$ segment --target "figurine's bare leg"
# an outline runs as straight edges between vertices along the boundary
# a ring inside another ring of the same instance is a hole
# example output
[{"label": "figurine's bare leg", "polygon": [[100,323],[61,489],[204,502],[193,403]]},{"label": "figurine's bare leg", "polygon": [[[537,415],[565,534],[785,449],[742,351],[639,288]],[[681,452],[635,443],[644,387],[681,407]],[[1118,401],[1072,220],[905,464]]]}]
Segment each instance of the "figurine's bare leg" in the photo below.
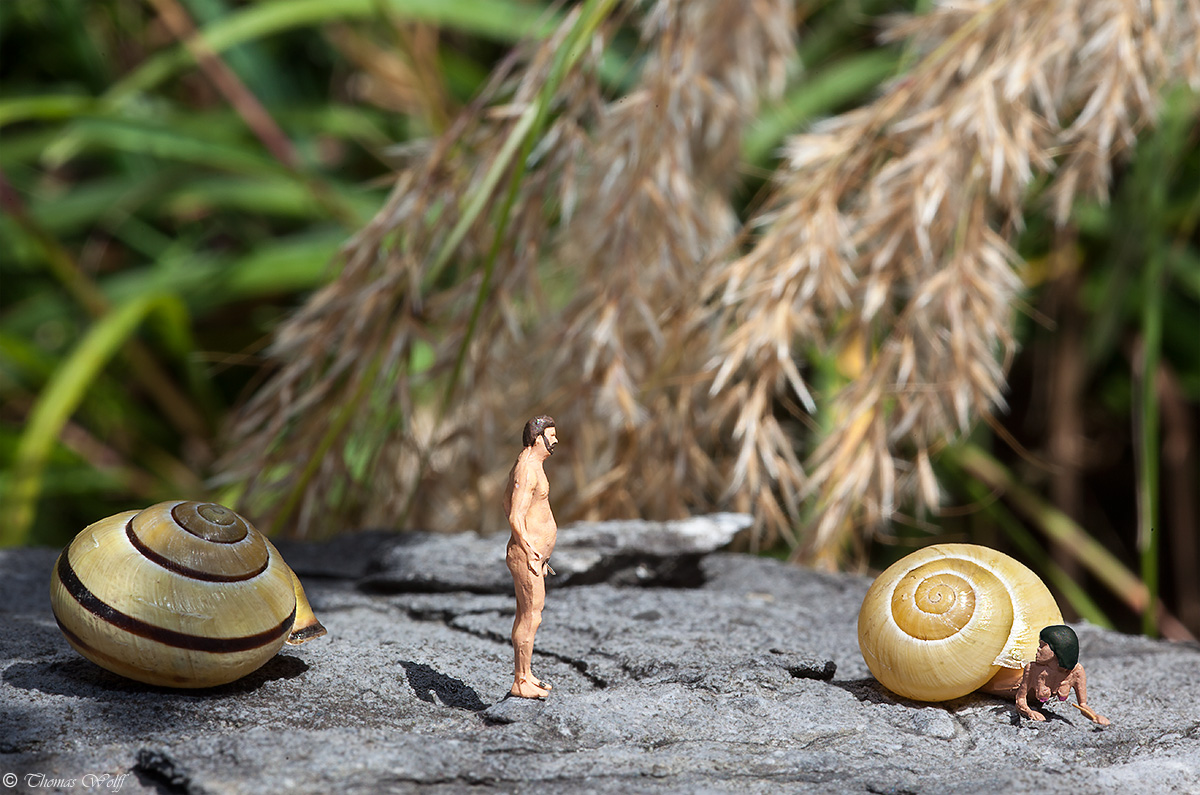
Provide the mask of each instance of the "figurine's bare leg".
[{"label": "figurine's bare leg", "polygon": [[1110,725],[1109,719],[1097,713],[1086,705],[1082,705],[1072,702],[1068,702],[1092,721],[1100,725]]},{"label": "figurine's bare leg", "polygon": [[1021,682],[1024,672],[1023,668],[1002,668],[990,680],[978,689],[982,692],[1006,698],[1014,698]]},{"label": "figurine's bare leg", "polygon": [[531,669],[532,653],[535,636],[540,623],[545,600],[545,587],[544,576],[530,571],[525,555],[514,546],[510,545],[507,556],[508,567],[513,576],[517,607],[512,633],[514,652],[514,683],[510,691],[512,695],[527,698],[541,698],[547,696],[550,689],[542,685],[533,675]]},{"label": "figurine's bare leg", "polygon": [[[537,618],[533,633],[536,633],[537,626],[540,625],[541,617],[541,606],[544,605],[545,585],[545,575],[555,573],[550,567],[548,562],[546,562],[539,580],[541,588],[541,595],[538,602]],[[551,685],[534,676],[530,670],[528,681],[532,682],[535,686],[548,692],[553,689]]]}]

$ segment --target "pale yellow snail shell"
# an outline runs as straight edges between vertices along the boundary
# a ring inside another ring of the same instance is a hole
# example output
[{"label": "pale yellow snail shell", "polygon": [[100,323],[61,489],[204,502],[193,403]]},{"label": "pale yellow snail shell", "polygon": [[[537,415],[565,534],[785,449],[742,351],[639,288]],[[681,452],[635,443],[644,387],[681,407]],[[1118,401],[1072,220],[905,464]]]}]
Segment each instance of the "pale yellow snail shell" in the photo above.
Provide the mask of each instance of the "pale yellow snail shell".
[{"label": "pale yellow snail shell", "polygon": [[232,510],[213,503],[171,501],[109,517],[86,527],[59,556],[51,580],[52,609],[65,638],[80,654],[112,672],[148,684],[186,688],[207,687],[231,682],[262,666],[286,642],[296,644],[326,634],[312,612],[299,581],[272,544],[247,521]]},{"label": "pale yellow snail shell", "polygon": [[858,640],[863,657],[875,678],[892,692],[917,701],[942,701],[960,697],[978,689],[1002,689],[1005,683],[1020,675],[1020,669],[1035,658],[1040,630],[1064,622],[1051,592],[1030,569],[1008,556],[985,547],[968,544],[940,544],[924,548],[900,560],[881,574],[868,590],[858,618]]}]

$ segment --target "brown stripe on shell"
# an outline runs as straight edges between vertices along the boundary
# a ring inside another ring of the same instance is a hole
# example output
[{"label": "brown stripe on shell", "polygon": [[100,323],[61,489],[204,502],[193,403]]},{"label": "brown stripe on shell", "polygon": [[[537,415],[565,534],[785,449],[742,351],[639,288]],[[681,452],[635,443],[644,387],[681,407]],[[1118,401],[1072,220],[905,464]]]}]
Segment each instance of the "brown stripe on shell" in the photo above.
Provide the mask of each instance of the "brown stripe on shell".
[{"label": "brown stripe on shell", "polygon": [[56,622],[60,630],[67,639],[72,645],[89,653],[97,653],[97,650],[85,642],[76,634],[67,628],[56,614],[55,617]]},{"label": "brown stripe on shell", "polygon": [[117,610],[97,597],[83,584],[70,564],[65,551],[59,558],[57,574],[66,591],[85,609],[118,629],[173,647],[190,650],[215,653],[231,653],[249,651],[272,643],[287,633],[294,622],[295,608],[277,627],[253,635],[225,638],[200,636],[159,627],[128,615]]},{"label": "brown stripe on shell", "polygon": [[211,582],[239,582],[249,580],[262,574],[268,568],[270,560],[268,554],[259,569],[235,575],[226,575],[204,571],[187,567],[160,554],[148,546],[139,538],[134,529],[133,517],[126,525],[126,535],[133,546],[145,557],[160,566],[174,573],[193,579]]},{"label": "brown stripe on shell", "polygon": [[[56,620],[60,629],[70,644],[82,653],[87,658],[109,671],[132,679],[136,674],[136,668],[127,661],[101,651],[87,644],[77,635],[64,626],[56,615]],[[173,675],[163,672],[155,672],[161,679],[173,681],[177,686],[189,686],[189,677],[181,675]],[[140,679],[136,681],[145,681]]]}]

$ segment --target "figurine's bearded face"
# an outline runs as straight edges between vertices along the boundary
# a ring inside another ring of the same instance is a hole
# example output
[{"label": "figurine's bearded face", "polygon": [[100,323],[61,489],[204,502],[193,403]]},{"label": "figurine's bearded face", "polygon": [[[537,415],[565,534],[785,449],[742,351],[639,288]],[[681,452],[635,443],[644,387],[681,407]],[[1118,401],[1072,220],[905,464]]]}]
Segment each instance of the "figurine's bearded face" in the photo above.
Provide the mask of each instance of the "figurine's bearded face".
[{"label": "figurine's bearded face", "polygon": [[532,419],[525,425],[522,435],[523,446],[527,448],[535,445],[540,437],[548,454],[552,454],[557,443],[554,419],[547,415],[541,415]]},{"label": "figurine's bearded face", "polygon": [[557,446],[556,429],[552,426],[545,429],[540,436],[549,455],[553,455],[554,451]]}]

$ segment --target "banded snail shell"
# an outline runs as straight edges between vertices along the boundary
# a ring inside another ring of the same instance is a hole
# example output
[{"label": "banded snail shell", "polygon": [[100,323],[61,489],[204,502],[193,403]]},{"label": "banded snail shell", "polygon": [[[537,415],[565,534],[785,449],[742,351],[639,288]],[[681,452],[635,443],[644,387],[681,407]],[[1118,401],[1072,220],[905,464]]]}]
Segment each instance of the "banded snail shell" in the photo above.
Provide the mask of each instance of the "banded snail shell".
[{"label": "banded snail shell", "polygon": [[51,602],[56,621],[70,645],[86,658],[115,673],[148,684],[186,688],[207,687],[231,682],[260,667],[286,643],[296,644],[326,634],[312,612],[299,581],[272,544],[245,519],[228,508],[212,503],[171,501],[109,517],[86,527],[60,554],[51,579]]},{"label": "banded snail shell", "polygon": [[892,692],[917,701],[942,701],[960,697],[980,688],[999,690],[1036,656],[1039,632],[1046,626],[1063,623],[1061,613],[1050,591],[1030,569],[1008,556],[985,547],[968,544],[938,544],[912,553],[885,570],[869,588],[858,618],[858,641],[865,661],[875,678]]}]

